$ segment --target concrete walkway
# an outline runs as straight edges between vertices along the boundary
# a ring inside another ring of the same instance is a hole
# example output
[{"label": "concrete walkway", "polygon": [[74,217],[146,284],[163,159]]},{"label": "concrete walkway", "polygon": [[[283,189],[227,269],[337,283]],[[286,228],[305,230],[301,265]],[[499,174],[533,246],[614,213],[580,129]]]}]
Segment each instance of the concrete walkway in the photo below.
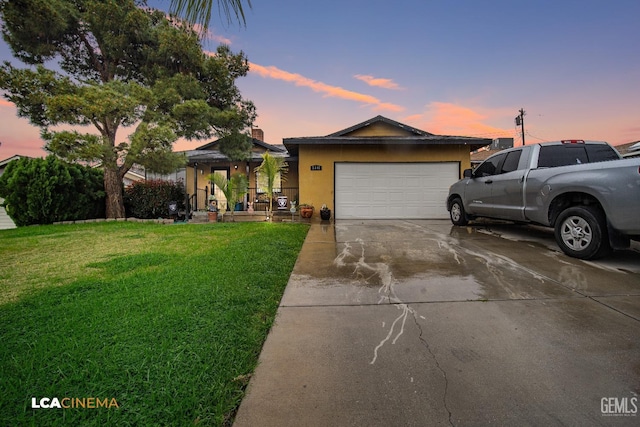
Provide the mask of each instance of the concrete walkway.
[{"label": "concrete walkway", "polygon": [[[505,239],[479,228],[454,228],[446,221],[343,221],[333,225],[312,224],[282,300],[275,323],[264,346],[258,366],[236,418],[235,426],[373,426],[490,425],[638,425],[640,413],[612,414],[613,406],[603,406],[603,399],[618,398],[631,412],[640,390],[640,275],[634,272],[640,265],[640,254],[632,251],[615,254],[620,269],[572,259],[539,243]],[[542,240],[551,238],[540,230]]]}]

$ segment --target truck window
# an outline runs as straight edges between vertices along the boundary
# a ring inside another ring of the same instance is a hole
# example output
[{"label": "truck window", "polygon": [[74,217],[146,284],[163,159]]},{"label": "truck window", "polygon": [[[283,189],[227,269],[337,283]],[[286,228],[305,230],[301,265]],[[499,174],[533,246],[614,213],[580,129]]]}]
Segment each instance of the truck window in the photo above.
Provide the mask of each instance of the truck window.
[{"label": "truck window", "polygon": [[616,151],[611,147],[607,145],[601,144],[592,144],[586,146],[586,149],[589,160],[589,162],[599,162],[603,161],[616,160],[620,159],[620,157]]},{"label": "truck window", "polygon": [[538,167],[555,167],[579,164],[586,163],[590,163],[585,149],[585,145],[570,145],[565,144],[561,145],[557,145],[541,146],[538,161]]},{"label": "truck window", "polygon": [[516,150],[508,153],[501,169],[501,173],[505,173],[512,172],[518,169],[518,166],[522,152],[521,150]]},{"label": "truck window", "polygon": [[481,177],[494,175],[497,173],[498,167],[500,163],[505,156],[505,154],[498,154],[484,161],[474,172],[474,177]]}]

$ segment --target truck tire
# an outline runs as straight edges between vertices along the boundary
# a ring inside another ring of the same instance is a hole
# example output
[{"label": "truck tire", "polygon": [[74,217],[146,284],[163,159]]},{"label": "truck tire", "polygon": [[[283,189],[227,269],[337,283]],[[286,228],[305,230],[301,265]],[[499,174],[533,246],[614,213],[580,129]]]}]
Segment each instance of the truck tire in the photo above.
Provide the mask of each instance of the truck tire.
[{"label": "truck tire", "polygon": [[597,208],[590,206],[574,206],[566,209],[560,213],[555,224],[555,238],[557,243],[565,254],[576,258],[588,260],[599,258],[608,254],[611,250],[609,243],[606,222],[603,213]]},{"label": "truck tire", "polygon": [[449,213],[450,211],[450,218],[453,224],[457,226],[462,226],[467,225],[468,221],[462,202],[460,198],[455,198],[451,203]]}]

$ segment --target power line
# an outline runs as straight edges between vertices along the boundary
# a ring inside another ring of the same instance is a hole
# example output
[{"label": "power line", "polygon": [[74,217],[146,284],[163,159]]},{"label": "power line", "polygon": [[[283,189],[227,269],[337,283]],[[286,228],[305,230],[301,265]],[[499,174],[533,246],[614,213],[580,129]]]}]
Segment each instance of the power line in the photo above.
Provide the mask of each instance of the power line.
[{"label": "power line", "polygon": [[549,139],[544,139],[536,136],[532,134],[527,130],[526,133],[529,136],[533,138],[544,142],[549,141]]}]

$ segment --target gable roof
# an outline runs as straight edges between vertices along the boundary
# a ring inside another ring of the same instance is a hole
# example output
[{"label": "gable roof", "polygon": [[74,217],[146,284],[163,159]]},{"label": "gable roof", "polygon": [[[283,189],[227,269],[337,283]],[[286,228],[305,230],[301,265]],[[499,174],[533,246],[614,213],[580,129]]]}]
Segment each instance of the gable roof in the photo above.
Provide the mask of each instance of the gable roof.
[{"label": "gable roof", "polygon": [[[284,145],[293,156],[298,156],[299,145],[462,145],[469,146],[470,150],[476,150],[492,143],[492,139],[458,136],[436,135],[380,116],[374,118],[326,136],[287,138],[283,139]],[[366,129],[375,129],[371,126],[381,126],[374,132],[367,134]],[[385,127],[389,130],[390,134],[383,134],[379,131]]]},{"label": "gable roof", "polygon": [[328,135],[328,137],[332,137],[347,136],[352,133],[356,131],[378,123],[383,123],[407,132],[408,133],[419,136],[433,136],[433,134],[421,130],[401,123],[387,118],[380,115],[363,122],[337,132]]},{"label": "gable roof", "polygon": [[[266,143],[266,142],[259,140],[255,138],[251,138],[252,141],[252,145],[260,147],[273,152],[286,152],[285,148],[282,146],[278,146]],[[222,138],[211,142],[210,142],[202,146],[195,148],[195,150],[217,150],[217,147]]]},{"label": "gable roof", "polygon": [[[223,138],[213,141],[192,150],[184,151],[189,163],[201,161],[204,162],[225,162],[229,160],[218,148],[220,142]],[[284,147],[270,144],[255,138],[251,138],[252,144],[252,149],[249,154],[249,161],[261,161],[264,151],[269,151],[276,157],[286,157],[288,154]],[[255,148],[261,148],[258,150]]]},{"label": "gable roof", "polygon": [[0,162],[0,174],[1,176],[6,168],[6,167],[11,161],[18,160],[22,158],[31,158],[28,156],[18,155],[14,155],[10,157],[1,161]]},{"label": "gable roof", "polygon": [[17,155],[17,154],[1,161],[0,162],[0,167],[6,166],[9,163],[14,160],[20,160],[18,159],[29,157],[27,156]]}]

